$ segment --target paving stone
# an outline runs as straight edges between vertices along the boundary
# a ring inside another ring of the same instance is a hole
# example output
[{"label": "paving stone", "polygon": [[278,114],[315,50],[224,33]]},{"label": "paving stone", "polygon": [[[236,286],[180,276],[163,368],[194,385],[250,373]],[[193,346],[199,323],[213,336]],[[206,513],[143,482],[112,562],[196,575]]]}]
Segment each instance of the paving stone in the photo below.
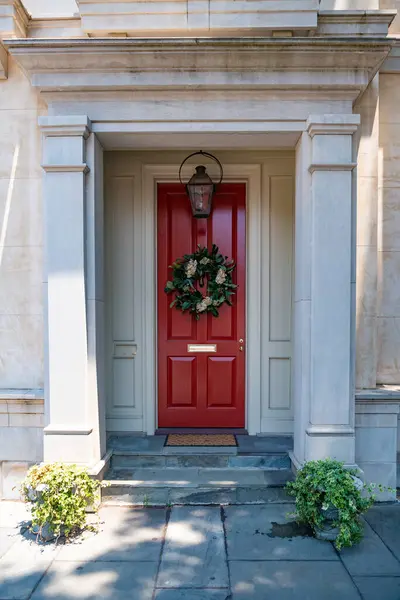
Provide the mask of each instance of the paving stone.
[{"label": "paving stone", "polygon": [[128,504],[144,506],[166,506],[168,502],[168,488],[152,487],[143,487],[121,484],[119,484],[103,489],[102,494],[102,499],[103,503],[115,505],[121,505]]},{"label": "paving stone", "polygon": [[196,508],[188,507],[174,507],[172,511],[166,534],[165,544],[157,583],[157,587],[168,588],[178,588],[182,587],[197,588],[225,588],[229,586],[224,541],[223,527],[219,508],[207,507]]},{"label": "paving stone", "polygon": [[277,455],[266,454],[261,456],[251,455],[240,455],[229,457],[228,464],[229,467],[238,468],[251,468],[274,469],[290,469],[291,463],[289,456],[287,454]]},{"label": "paving stone", "polygon": [[237,489],[237,504],[250,504],[289,503],[293,502],[293,498],[289,496],[283,487],[269,487],[265,485],[262,487],[242,487]]},{"label": "paving stone", "polygon": [[32,600],[48,600],[52,599],[61,600],[125,600],[129,599],[146,600],[151,600],[157,572],[157,563],[147,562],[128,563],[124,562],[93,562],[89,563],[73,562],[57,562],[52,565],[35,591],[32,596]]},{"label": "paving stone", "polygon": [[365,514],[365,519],[400,561],[400,506],[399,502],[394,504],[376,504]]},{"label": "paving stone", "polygon": [[150,509],[144,510],[118,507],[119,508],[103,508],[100,512],[100,530],[97,534],[89,532],[73,542],[62,546],[56,560],[63,561],[114,561],[118,562],[127,561],[158,561],[160,556],[163,534],[166,521],[166,511],[162,509]]},{"label": "paving stone", "polygon": [[228,460],[235,458],[234,456],[230,457],[222,454],[197,454],[195,455],[171,455],[165,456],[167,467],[192,467],[215,468],[223,468],[228,467]]},{"label": "paving stone", "polygon": [[114,450],[123,451],[136,452],[142,454],[150,453],[161,454],[167,436],[149,436],[117,435],[111,435],[108,440],[107,447]]},{"label": "paving stone", "polygon": [[0,528],[0,558],[8,551],[15,542],[18,536],[20,535],[18,530],[14,528]]},{"label": "paving stone", "polygon": [[168,503],[172,505],[176,504],[197,505],[218,505],[237,504],[237,490],[234,488],[199,488],[195,489],[191,488],[173,488],[169,490],[168,499]]},{"label": "paving stone", "polygon": [[198,590],[185,588],[187,589],[156,590],[155,600],[230,600],[231,596],[230,595],[229,589],[214,590],[206,589]]},{"label": "paving stone", "polygon": [[197,446],[188,447],[178,446],[180,447],[169,446],[165,446],[162,451],[164,455],[188,455],[186,456],[203,454],[204,455],[236,455],[238,451],[237,446],[211,447],[205,446],[201,447]]},{"label": "paving stone", "polygon": [[364,600],[400,600],[400,577],[355,577],[354,580]]},{"label": "paving stone", "polygon": [[143,469],[142,469],[119,469],[110,471],[106,476],[106,479],[115,479],[129,481],[132,486],[158,486],[179,487],[183,486],[188,487],[197,487],[199,482],[199,468]]},{"label": "paving stone", "polygon": [[265,472],[261,469],[198,469],[197,480],[199,485],[206,486],[231,487],[236,486],[263,485],[265,482]]},{"label": "paving stone", "polygon": [[359,593],[343,566],[340,562],[322,561],[317,564],[309,562],[298,561],[290,562],[282,560],[279,561],[236,561],[230,562],[231,581],[233,596],[233,600],[294,600],[360,600]]},{"label": "paving stone", "polygon": [[39,581],[53,560],[59,549],[53,545],[41,546],[20,537],[3,556],[0,560],[0,596],[1,600],[24,600],[28,598]]},{"label": "paving stone", "polygon": [[341,557],[349,572],[352,576],[375,575],[400,575],[400,564],[384,544],[379,537],[371,528],[368,523],[364,523],[364,538],[359,544],[350,548],[344,548],[341,552]]},{"label": "paving stone", "polygon": [[290,436],[259,436],[237,435],[236,437],[238,445],[238,450],[239,454],[280,453],[290,451],[293,447],[293,438]]},{"label": "paving stone", "polygon": [[276,486],[280,487],[285,486],[288,481],[292,481],[294,479],[294,475],[292,471],[288,469],[284,470],[270,470],[272,471],[263,470],[265,483],[270,487]]},{"label": "paving stone", "polygon": [[166,466],[166,457],[162,455],[157,456],[155,455],[147,455],[129,454],[113,453],[111,464],[113,470],[119,468],[162,468]]},{"label": "paving stone", "polygon": [[272,522],[285,523],[289,521],[287,514],[295,509],[293,505],[275,505],[271,506],[251,506],[229,507],[224,508],[225,518],[225,527],[229,560],[286,560],[317,561],[326,560],[339,561],[338,556],[331,544],[307,537],[280,538],[276,537],[269,537],[272,527]]},{"label": "paving stone", "polygon": [[23,502],[9,501],[0,501],[0,528],[6,527],[11,528],[15,527],[18,528],[24,523],[31,520],[31,516],[29,506]]}]

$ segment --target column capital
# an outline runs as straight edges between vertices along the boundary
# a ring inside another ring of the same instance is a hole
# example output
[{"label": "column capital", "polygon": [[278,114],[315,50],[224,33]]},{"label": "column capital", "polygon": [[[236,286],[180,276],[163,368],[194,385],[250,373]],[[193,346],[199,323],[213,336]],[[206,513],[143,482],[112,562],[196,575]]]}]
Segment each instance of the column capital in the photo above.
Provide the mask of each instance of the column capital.
[{"label": "column capital", "polygon": [[62,137],[81,136],[85,139],[87,139],[91,131],[91,120],[85,115],[71,115],[69,116],[47,116],[39,117],[38,122],[40,128],[45,137]]},{"label": "column capital", "polygon": [[323,115],[310,115],[307,121],[307,131],[312,139],[315,135],[353,135],[357,130],[360,123],[360,115],[356,114],[327,114]]}]

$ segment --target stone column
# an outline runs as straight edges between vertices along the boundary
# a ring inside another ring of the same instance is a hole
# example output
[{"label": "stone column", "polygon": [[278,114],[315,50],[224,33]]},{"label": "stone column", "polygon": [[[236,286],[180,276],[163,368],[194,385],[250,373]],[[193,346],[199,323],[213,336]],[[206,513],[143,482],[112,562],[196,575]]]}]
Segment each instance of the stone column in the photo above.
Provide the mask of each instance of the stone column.
[{"label": "stone column", "polygon": [[94,434],[93,411],[90,403],[88,369],[88,330],[86,256],[86,175],[89,169],[86,163],[86,141],[90,133],[90,122],[86,116],[42,117],[39,121],[43,134],[44,201],[45,224],[45,292],[47,308],[47,382],[46,400],[48,405],[48,423],[44,430],[44,460],[93,464],[99,457],[99,443]]},{"label": "stone column", "polygon": [[296,240],[294,380],[295,433],[293,460],[297,467],[308,460],[332,457],[351,465],[355,463],[354,408],[354,334],[355,264],[353,215],[354,211],[352,171],[354,167],[352,137],[359,123],[359,115],[323,115],[309,117],[306,131],[299,142],[296,151],[296,197],[295,236]]}]

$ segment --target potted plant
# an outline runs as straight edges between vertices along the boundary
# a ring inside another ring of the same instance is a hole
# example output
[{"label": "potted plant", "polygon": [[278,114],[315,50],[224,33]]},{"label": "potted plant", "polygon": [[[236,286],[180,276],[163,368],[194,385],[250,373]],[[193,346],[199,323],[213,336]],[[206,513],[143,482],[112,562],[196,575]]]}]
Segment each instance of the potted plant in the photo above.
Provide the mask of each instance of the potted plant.
[{"label": "potted plant", "polygon": [[91,478],[86,469],[75,465],[69,465],[61,463],[53,463],[33,466],[29,471],[21,487],[21,493],[24,500],[31,505],[32,523],[31,529],[41,541],[48,541],[64,536],[68,538],[81,532],[87,527],[87,507],[92,506],[95,513],[98,509],[98,493],[102,483]]},{"label": "potted plant", "polygon": [[309,461],[298,471],[295,481],[288,483],[286,488],[289,494],[295,497],[296,509],[296,520],[309,525],[317,538],[332,541],[338,549],[358,543],[363,538],[363,526],[360,515],[367,511],[374,502],[373,485],[366,486],[359,478],[357,470],[345,468],[344,463],[330,459],[314,461]]}]

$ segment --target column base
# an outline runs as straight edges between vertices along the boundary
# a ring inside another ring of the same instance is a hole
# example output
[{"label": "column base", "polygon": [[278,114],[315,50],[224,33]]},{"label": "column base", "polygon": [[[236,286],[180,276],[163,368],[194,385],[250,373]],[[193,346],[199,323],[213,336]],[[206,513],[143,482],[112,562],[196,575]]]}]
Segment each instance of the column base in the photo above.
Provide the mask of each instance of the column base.
[{"label": "column base", "polygon": [[306,429],[305,436],[305,461],[318,460],[326,458],[331,458],[345,463],[350,465],[355,463],[355,430],[350,426],[319,426],[311,425]]},{"label": "column base", "polygon": [[94,461],[93,440],[93,428],[77,427],[66,425],[49,425],[43,429],[44,437],[44,462],[59,462],[74,463],[92,465]]}]

